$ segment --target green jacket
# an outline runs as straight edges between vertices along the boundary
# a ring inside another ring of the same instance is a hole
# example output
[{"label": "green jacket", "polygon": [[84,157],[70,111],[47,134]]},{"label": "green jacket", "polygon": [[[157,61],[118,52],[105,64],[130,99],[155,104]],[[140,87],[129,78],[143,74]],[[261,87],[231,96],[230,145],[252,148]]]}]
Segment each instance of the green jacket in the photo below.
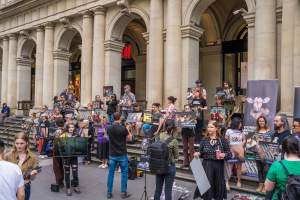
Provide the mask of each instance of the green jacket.
[{"label": "green jacket", "polygon": [[[169,161],[174,164],[175,164],[175,163],[179,156],[179,151],[178,142],[176,138],[175,138],[168,144],[169,150]],[[165,141],[170,137],[172,137],[165,132],[163,132],[159,134],[159,140],[161,141]]]}]

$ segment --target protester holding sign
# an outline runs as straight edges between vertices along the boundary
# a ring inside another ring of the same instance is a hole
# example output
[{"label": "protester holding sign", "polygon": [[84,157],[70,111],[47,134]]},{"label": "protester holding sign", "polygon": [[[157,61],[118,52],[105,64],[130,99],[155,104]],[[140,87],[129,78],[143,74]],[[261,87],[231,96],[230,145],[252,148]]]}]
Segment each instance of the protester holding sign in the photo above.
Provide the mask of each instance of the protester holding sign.
[{"label": "protester holding sign", "polygon": [[229,111],[230,115],[232,113],[235,105],[235,93],[233,88],[232,87],[232,86],[229,81],[224,81],[223,84],[223,91],[225,96],[224,97],[224,104],[225,108]]},{"label": "protester holding sign", "polygon": [[109,121],[109,123],[113,123],[113,115],[117,110],[118,101],[117,98],[116,94],[111,94],[113,95],[109,96],[109,100],[106,102],[107,108],[107,113]]},{"label": "protester holding sign", "polygon": [[[229,144],[225,138],[221,136],[220,129],[216,121],[209,121],[207,128],[207,131],[203,139],[200,144],[199,152],[193,153],[196,158],[200,157],[203,158],[202,164],[207,176],[211,186],[211,188],[201,197],[205,200],[212,200],[210,199],[221,200],[226,199],[227,197],[225,186],[224,165],[224,160],[230,159],[232,155],[230,149]],[[199,197],[200,195],[198,188],[197,188],[194,195],[194,199]]]},{"label": "protester holding sign", "polygon": [[[80,193],[79,185],[78,170],[78,158],[75,156],[71,156],[70,154],[70,157],[65,157],[63,158],[64,172],[65,181],[66,189],[67,189],[66,192],[67,196],[72,196],[71,186],[75,187],[74,188],[74,192],[76,193]],[[68,124],[66,130],[68,130],[59,137],[62,138],[67,138],[78,137],[80,136],[76,133],[74,124]],[[70,174],[71,174],[70,167],[72,170],[72,174],[73,178],[72,183],[71,185]]]},{"label": "protester holding sign", "polygon": [[[245,136],[243,132],[241,131],[242,127],[242,120],[238,117],[234,117],[231,121],[229,129],[226,132],[226,138],[229,142],[230,144],[231,151],[233,154],[234,158],[236,158],[237,162],[235,163],[237,171],[237,187],[241,189],[241,181],[242,167],[242,163],[244,160],[244,155],[245,153],[244,146],[246,142]],[[226,177],[226,184],[227,190],[230,190],[229,181],[230,178],[233,165],[232,163],[227,163],[227,168],[228,166],[227,172],[228,177]]]},{"label": "protester holding sign", "polygon": [[272,142],[277,144],[282,145],[283,140],[287,137],[291,135],[291,131],[289,130],[288,123],[286,116],[282,114],[277,114],[274,119],[274,126],[275,132],[273,136],[272,137]]},{"label": "protester holding sign", "polygon": [[[181,129],[183,148],[183,152],[184,158],[182,168],[187,167],[188,167],[193,158],[194,151],[195,133],[195,128],[193,127],[184,127]],[[184,110],[184,112],[192,112],[192,111],[189,105],[185,105]]]},{"label": "protester holding sign", "polygon": [[202,138],[202,130],[204,126],[204,111],[207,110],[207,104],[206,100],[201,92],[202,91],[197,90],[196,92],[195,90],[194,96],[192,100],[191,105],[192,110],[196,112],[197,121],[195,131],[195,137],[196,143],[200,143],[200,142]]},{"label": "protester holding sign", "polygon": [[257,189],[256,190],[257,192],[261,192],[265,193],[264,183],[265,181],[266,174],[268,170],[269,165],[264,161],[264,156],[260,147],[259,142],[270,142],[271,140],[271,134],[270,129],[267,124],[267,120],[264,116],[260,116],[257,120],[257,127],[256,132],[254,136],[256,139],[257,144],[256,145],[257,149],[256,158],[256,162],[258,173],[259,185]]}]

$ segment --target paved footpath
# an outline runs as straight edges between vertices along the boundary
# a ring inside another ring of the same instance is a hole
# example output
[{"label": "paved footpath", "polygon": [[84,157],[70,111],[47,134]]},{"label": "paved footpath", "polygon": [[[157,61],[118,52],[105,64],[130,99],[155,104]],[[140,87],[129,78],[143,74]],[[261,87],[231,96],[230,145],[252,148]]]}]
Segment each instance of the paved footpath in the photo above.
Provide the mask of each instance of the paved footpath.
[{"label": "paved footpath", "polygon": [[[108,170],[100,169],[94,164],[87,166],[79,165],[79,178],[80,182],[81,194],[75,194],[74,192],[72,197],[66,197],[64,190],[59,193],[52,193],[50,190],[50,184],[54,182],[55,178],[52,169],[52,159],[41,160],[42,171],[34,181],[32,184],[32,191],[31,200],[60,200],[64,199],[69,200],[106,200],[106,181]],[[140,200],[143,192],[144,182],[144,178],[138,178],[137,180],[128,180],[128,193],[133,194],[128,200]],[[120,200],[120,173],[116,172],[115,177],[114,190],[113,194],[114,194],[113,200]],[[155,188],[155,177],[151,175],[147,175],[147,184],[149,195],[149,200],[151,196],[152,198]],[[175,182],[179,185],[187,188],[191,191],[195,191],[195,184],[189,182],[177,181]],[[233,194],[232,193],[228,195],[228,199],[231,199]]]}]

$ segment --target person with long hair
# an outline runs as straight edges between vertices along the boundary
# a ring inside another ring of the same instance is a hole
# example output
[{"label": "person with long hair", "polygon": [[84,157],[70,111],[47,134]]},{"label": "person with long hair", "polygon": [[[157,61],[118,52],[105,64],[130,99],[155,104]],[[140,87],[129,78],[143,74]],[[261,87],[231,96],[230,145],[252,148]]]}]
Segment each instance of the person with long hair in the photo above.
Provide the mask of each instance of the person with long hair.
[{"label": "person with long hair", "polygon": [[[226,131],[225,136],[226,138],[229,142],[231,151],[232,152],[235,159],[237,159],[237,162],[235,162],[236,169],[237,175],[237,187],[241,189],[241,183],[242,167],[242,163],[244,160],[244,156],[245,152],[244,147],[246,142],[244,133],[241,131],[242,127],[242,119],[238,117],[234,117],[231,121],[229,129]],[[227,177],[226,178],[226,186],[227,190],[230,190],[229,179],[230,181],[233,164],[231,163],[227,163],[226,166]]]},{"label": "person with long hair", "polygon": [[[228,141],[223,137],[221,135],[220,129],[217,122],[213,120],[208,122],[207,130],[204,137],[200,144],[199,152],[194,152],[194,157],[199,158],[199,157],[203,158],[202,164],[207,176],[211,186],[211,188],[201,197],[205,200],[212,200],[210,199],[221,200],[226,199],[227,196],[225,186],[224,163],[225,160],[231,159],[231,153]],[[194,195],[194,199],[199,197],[200,195],[198,188],[197,188]]]},{"label": "person with long hair", "polygon": [[270,199],[275,200],[280,200],[281,198],[281,194],[285,191],[288,178],[284,168],[288,171],[288,173],[292,175],[299,176],[300,174],[300,146],[299,139],[294,136],[289,136],[283,140],[282,145],[282,151],[284,154],[284,160],[279,161],[275,161],[271,166],[267,174],[266,180],[264,186],[267,192],[272,194],[271,195]]},{"label": "person with long hair", "polygon": [[232,113],[235,105],[235,93],[233,88],[232,87],[231,83],[228,81],[224,81],[223,83],[223,87],[222,89],[224,93],[224,104],[225,108],[229,111],[230,115]]},{"label": "person with long hair", "polygon": [[207,109],[207,102],[200,90],[196,90],[194,93],[193,100],[192,98],[191,106],[192,110],[196,112],[196,122],[197,120],[195,131],[195,140],[197,144],[199,144],[202,138],[202,132],[204,125],[204,111],[208,110]]},{"label": "person with long hair", "polygon": [[9,162],[11,162],[18,165],[20,168],[22,172],[24,178],[25,200],[29,200],[30,199],[31,187],[31,180],[36,176],[38,172],[38,171],[34,169],[37,168],[39,164],[37,157],[30,151],[29,145],[30,145],[28,136],[25,133],[21,132],[15,135],[15,141],[13,149],[7,154],[6,154],[4,159]]},{"label": "person with long hair", "polygon": [[265,162],[264,161],[262,150],[260,147],[259,142],[263,141],[264,142],[270,142],[271,140],[271,130],[268,126],[266,117],[262,116],[261,116],[257,118],[256,123],[257,126],[255,135],[257,144],[256,164],[257,166],[258,173],[259,185],[257,189],[256,190],[257,192],[261,192],[265,193],[264,185],[265,179],[268,169],[269,165]]},{"label": "person with long hair", "polygon": [[168,143],[169,157],[169,163],[170,163],[168,171],[166,174],[156,174],[156,187],[154,196],[154,200],[160,200],[161,195],[164,183],[165,185],[165,200],[172,200],[172,189],[175,177],[176,172],[176,168],[175,163],[179,156],[178,146],[178,142],[176,138],[174,138],[176,131],[175,121],[173,120],[167,120],[165,124],[166,131],[165,132],[161,132],[158,137],[160,141],[166,141],[170,139],[171,137],[171,141]]},{"label": "person with long hair", "polygon": [[[72,177],[73,175],[72,185],[74,188],[74,192],[76,193],[80,193],[79,183],[78,172],[78,157],[74,156],[69,156],[71,157],[67,157],[63,158],[64,172],[65,181],[66,191],[67,196],[72,196],[71,186],[71,182],[70,178],[71,170],[69,169],[72,169]],[[74,124],[68,124],[66,128],[66,132],[65,132],[59,137],[62,138],[67,138],[78,137],[80,136],[76,133]]]}]

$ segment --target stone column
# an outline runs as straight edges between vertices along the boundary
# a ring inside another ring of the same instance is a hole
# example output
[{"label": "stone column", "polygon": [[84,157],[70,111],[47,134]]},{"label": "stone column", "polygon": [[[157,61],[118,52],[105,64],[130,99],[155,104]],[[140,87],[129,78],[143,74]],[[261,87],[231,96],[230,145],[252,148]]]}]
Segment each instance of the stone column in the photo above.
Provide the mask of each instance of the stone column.
[{"label": "stone column", "polygon": [[294,24],[295,22],[294,42],[294,66],[293,70],[294,78],[294,86],[300,86],[300,49],[300,11],[299,13],[300,7],[300,3],[298,0],[296,7],[295,17]]},{"label": "stone column", "polygon": [[121,53],[124,46],[124,44],[120,42],[116,41],[106,41],[105,44],[105,85],[108,86],[113,86],[114,92],[117,96],[119,98],[120,98],[121,92],[121,73],[122,69],[121,68]]},{"label": "stone column", "polygon": [[94,28],[93,49],[93,59],[92,80],[92,96],[101,95],[103,94],[103,87],[105,84],[105,54],[104,50],[105,30],[105,11],[103,7],[101,7],[94,10]]},{"label": "stone column", "polygon": [[255,20],[255,14],[253,13],[248,13],[243,16],[248,26],[248,60],[247,65],[248,69],[247,76],[248,74],[248,79],[251,80],[255,79],[254,61],[255,51],[255,32],[254,28]]},{"label": "stone column", "polygon": [[176,105],[179,106],[181,105],[181,75],[182,71],[181,66],[181,37],[181,28],[180,30],[181,22],[181,0],[168,0],[167,9],[167,27],[166,25],[167,30],[166,51],[165,60],[166,58],[166,63],[164,73],[164,99],[165,103],[168,96],[174,96],[178,99]]},{"label": "stone column", "polygon": [[281,112],[291,114],[293,111],[294,90],[293,85],[294,85],[293,80],[293,63],[294,55],[293,57],[294,49],[293,50],[294,42],[294,18],[296,11],[297,0],[283,0],[282,25],[281,61],[281,80],[280,78],[281,84]]},{"label": "stone column", "polygon": [[199,40],[201,35],[203,34],[204,30],[199,27],[197,27],[189,25],[190,26],[185,26],[181,28],[182,38],[182,66],[181,87],[181,107],[182,107],[187,103],[186,98],[187,93],[187,89],[194,86],[194,82],[199,79],[199,65],[200,57],[199,59],[200,54],[199,49]]},{"label": "stone column", "polygon": [[54,46],[54,25],[50,23],[49,23],[45,25],[45,35],[44,54],[44,58],[43,67],[44,65],[43,72],[43,104],[52,107],[52,100],[54,95],[56,95],[54,92],[53,88],[54,70],[53,50]]},{"label": "stone column", "polygon": [[276,0],[264,0],[262,1],[256,1],[255,25],[255,61],[254,78],[257,80],[276,79]]},{"label": "stone column", "polygon": [[15,109],[17,106],[17,65],[16,61],[17,51],[17,37],[15,34],[11,34],[9,37],[9,47],[8,64],[8,68],[7,87],[7,102],[9,106],[13,109]]},{"label": "stone column", "polygon": [[8,64],[9,50],[9,46],[8,37],[4,37],[2,40],[2,47],[3,52],[2,57],[2,73],[1,90],[1,101],[2,103],[6,103],[7,101],[7,89],[8,71]]},{"label": "stone column", "polygon": [[85,106],[92,101],[92,71],[93,51],[93,20],[92,16],[90,12],[87,12],[83,13],[83,23],[82,44],[82,52],[81,83],[81,104]]},{"label": "stone column", "polygon": [[69,59],[71,55],[71,53],[64,51],[55,51],[53,52],[54,64],[54,94],[59,95],[64,89],[68,87],[69,73]]},{"label": "stone column", "polygon": [[[136,62],[136,70],[135,91],[136,99],[139,100],[147,100],[146,97],[146,64],[147,66],[146,51],[145,54],[137,56],[135,60]],[[153,104],[149,104],[150,107]]]},{"label": "stone column", "polygon": [[163,45],[164,47],[163,36],[163,22],[164,18],[163,13],[163,0],[151,0],[150,5],[150,23],[148,52],[146,79],[146,98],[148,102],[148,106],[151,106],[153,102],[163,103],[163,58],[164,52]]},{"label": "stone column", "polygon": [[31,67],[33,63],[33,60],[26,58],[17,58],[17,101],[30,101],[31,99]]},{"label": "stone column", "polygon": [[41,108],[43,105],[43,74],[44,54],[44,46],[45,38],[44,31],[43,27],[38,27],[36,31],[37,31],[36,57],[35,76],[35,103],[34,107],[37,108]]}]

